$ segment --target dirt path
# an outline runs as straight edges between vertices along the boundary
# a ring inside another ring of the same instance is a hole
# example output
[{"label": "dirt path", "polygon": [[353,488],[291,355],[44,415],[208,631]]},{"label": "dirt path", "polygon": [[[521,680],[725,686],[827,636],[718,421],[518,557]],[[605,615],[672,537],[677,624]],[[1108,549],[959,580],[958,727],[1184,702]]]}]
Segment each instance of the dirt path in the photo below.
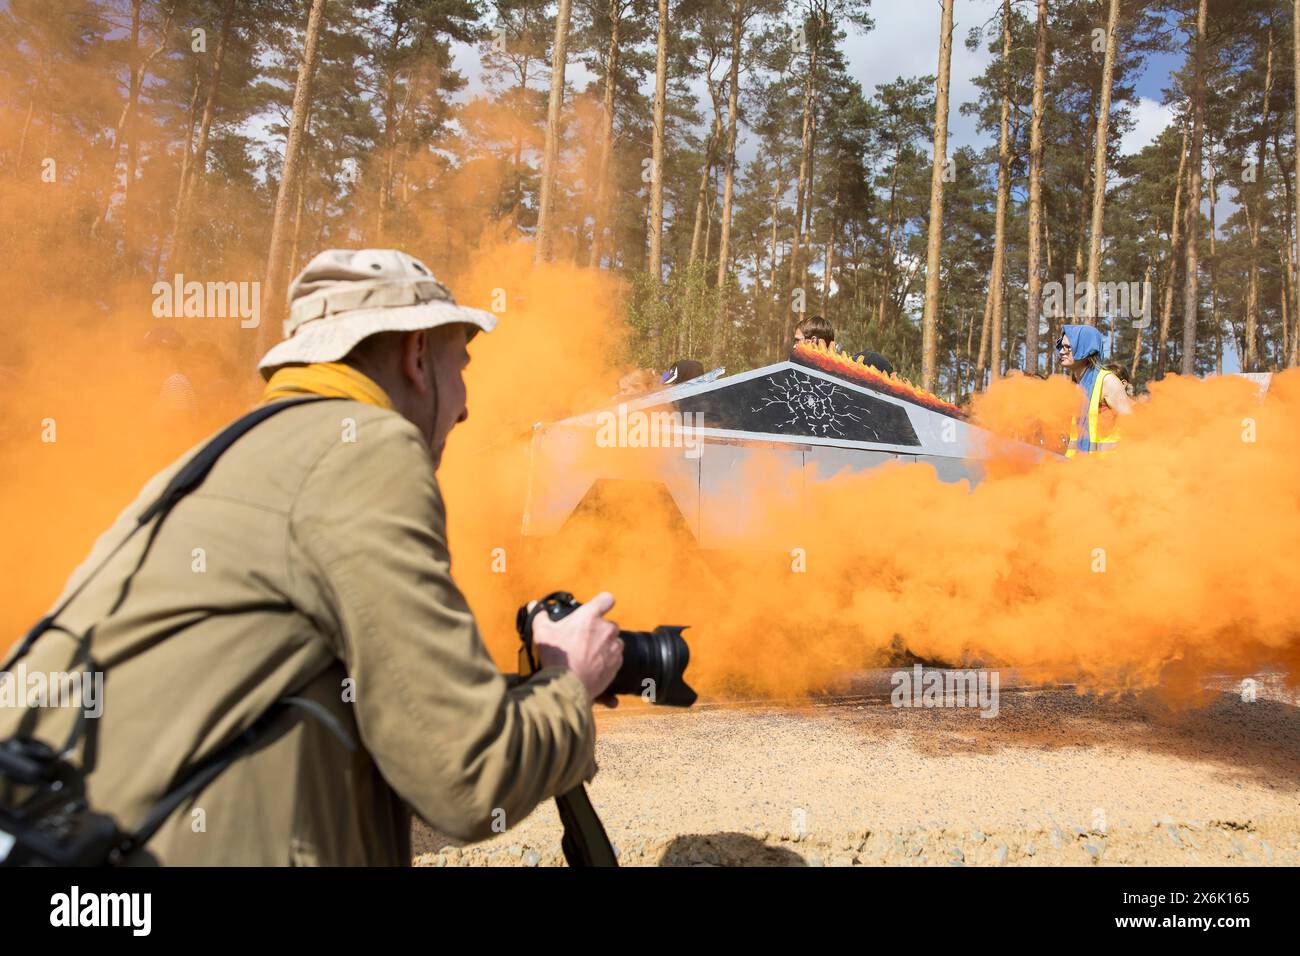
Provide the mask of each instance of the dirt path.
[{"label": "dirt path", "polygon": [[[998,717],[984,720],[973,710],[894,709],[878,695],[785,707],[707,705],[685,712],[629,707],[601,714],[598,758],[601,770],[589,790],[624,865],[965,865],[1300,864],[1300,708],[1277,687],[1266,685],[1252,704],[1226,691],[1198,711],[1171,712],[1149,699],[1100,700],[1060,689],[1003,692]],[[473,847],[457,848],[419,824],[414,833],[417,865],[560,865],[560,825],[550,802],[505,834]]]}]

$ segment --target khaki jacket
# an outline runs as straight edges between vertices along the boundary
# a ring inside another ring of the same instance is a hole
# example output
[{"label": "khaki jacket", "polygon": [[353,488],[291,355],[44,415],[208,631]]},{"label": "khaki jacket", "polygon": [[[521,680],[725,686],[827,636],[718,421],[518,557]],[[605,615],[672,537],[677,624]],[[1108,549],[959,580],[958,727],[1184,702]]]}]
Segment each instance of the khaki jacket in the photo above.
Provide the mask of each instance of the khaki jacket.
[{"label": "khaki jacket", "polygon": [[[126,575],[138,563],[152,527],[137,534],[59,618],[74,633],[96,624],[90,653],[105,676],[103,715],[91,721],[88,791],[92,808],[112,814],[125,830],[138,826],[151,806],[192,768],[248,727],[278,700],[295,692],[328,708],[360,744],[354,755],[319,721],[308,715],[239,760],[173,814],[136,862],[174,864],[409,864],[409,810],[451,838],[474,840],[521,821],[541,800],[569,789],[594,774],[594,721],[588,692],[571,671],[548,668],[512,691],[486,652],[469,608],[451,577],[444,509],[427,448],[413,425],[394,412],[351,401],[331,400],[289,409],[255,427],[220,458],[207,479],[166,517],[120,609],[108,615]],[[189,454],[153,478],[98,542],[67,585],[70,590],[112,550]],[[75,712],[47,707],[35,711],[0,707],[0,734],[24,730],[58,746]],[[70,670],[71,637],[51,631],[24,660],[28,672]]]}]

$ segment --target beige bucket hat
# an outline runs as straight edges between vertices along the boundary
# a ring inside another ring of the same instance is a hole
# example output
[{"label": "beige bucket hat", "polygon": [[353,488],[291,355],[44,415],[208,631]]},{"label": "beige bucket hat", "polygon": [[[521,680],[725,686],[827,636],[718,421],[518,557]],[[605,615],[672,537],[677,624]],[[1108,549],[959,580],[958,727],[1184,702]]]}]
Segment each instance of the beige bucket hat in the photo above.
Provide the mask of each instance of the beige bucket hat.
[{"label": "beige bucket hat", "polygon": [[265,378],[282,365],[339,361],[367,336],[384,331],[417,331],[459,322],[490,333],[497,323],[493,313],[457,305],[450,293],[422,262],[396,249],[333,250],[318,254],[294,280],[288,292],[289,317],[284,322],[285,339],[267,352],[257,366]]}]

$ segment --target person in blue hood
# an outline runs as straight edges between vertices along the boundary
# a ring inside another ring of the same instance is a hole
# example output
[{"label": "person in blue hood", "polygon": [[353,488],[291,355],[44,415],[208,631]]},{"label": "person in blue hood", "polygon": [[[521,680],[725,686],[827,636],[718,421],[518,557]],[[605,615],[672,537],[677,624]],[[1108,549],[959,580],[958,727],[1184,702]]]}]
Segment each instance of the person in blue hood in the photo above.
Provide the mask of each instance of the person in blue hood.
[{"label": "person in blue hood", "polygon": [[1079,414],[1072,420],[1066,457],[1073,457],[1079,454],[1107,452],[1113,450],[1118,439],[1116,416],[1131,414],[1132,405],[1121,379],[1114,373],[1102,366],[1103,337],[1095,327],[1084,325],[1065,325],[1056,346],[1061,366],[1081,388],[1084,394]]}]

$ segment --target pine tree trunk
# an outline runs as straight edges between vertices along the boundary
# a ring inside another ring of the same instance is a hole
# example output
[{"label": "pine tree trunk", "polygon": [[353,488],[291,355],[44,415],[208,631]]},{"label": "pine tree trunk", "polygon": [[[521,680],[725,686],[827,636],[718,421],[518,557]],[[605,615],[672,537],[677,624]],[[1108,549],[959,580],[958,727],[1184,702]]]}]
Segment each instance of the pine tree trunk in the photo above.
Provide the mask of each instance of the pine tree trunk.
[{"label": "pine tree trunk", "polygon": [[551,80],[545,136],[539,205],[539,214],[534,252],[535,261],[550,261],[552,248],[554,227],[554,202],[561,131],[560,127],[567,59],[567,38],[572,0],[558,0],[558,7],[552,56]]},{"label": "pine tree trunk", "polygon": [[1174,293],[1183,219],[1182,204],[1190,133],[1188,125],[1184,125],[1182,143],[1172,215],[1168,271],[1162,292],[1159,333],[1156,345],[1155,378],[1163,378],[1167,366],[1169,333],[1171,325]]},{"label": "pine tree trunk", "polygon": [[[1295,188],[1294,193],[1296,205],[1291,207],[1295,213],[1292,219],[1295,233],[1295,241],[1300,243],[1300,107],[1297,107],[1295,117],[1297,147],[1294,152],[1295,174]],[[1296,282],[1293,272],[1292,277],[1292,293],[1298,297],[1293,302],[1292,313],[1297,323],[1296,332],[1293,336],[1288,364],[1294,367],[1300,359],[1300,282]],[[1300,0],[1293,0],[1293,62],[1300,65]],[[1300,68],[1293,69],[1295,103],[1300,104]],[[1299,251],[1292,261],[1300,260]]]},{"label": "pine tree trunk", "polygon": [[886,301],[889,291],[892,287],[895,268],[895,233],[897,209],[897,182],[900,163],[896,152],[891,168],[890,201],[886,222],[885,253],[875,320],[877,328],[883,327],[886,316]]},{"label": "pine tree trunk", "polygon": [[267,348],[279,337],[280,330],[276,320],[284,314],[284,304],[281,300],[287,287],[286,271],[289,267],[290,223],[301,163],[306,119],[311,105],[311,89],[324,17],[325,0],[312,0],[305,31],[303,53],[299,65],[282,173],[275,203],[262,301],[267,303],[271,321],[261,323],[260,336]]},{"label": "pine tree trunk", "polygon": [[[130,78],[126,116],[123,132],[126,142],[126,165],[123,183],[122,221],[123,255],[128,271],[135,272],[132,206],[132,187],[135,176],[138,153],[138,116],[140,95],[143,84],[142,69],[133,69]],[[142,21],[140,0],[133,0],[132,9],[131,47],[133,56],[138,55]],[[117,148],[116,138],[113,148]]]},{"label": "pine tree trunk", "polygon": [[[668,0],[658,0],[658,23],[652,145],[651,212],[648,271],[656,284],[663,281],[662,243],[664,204],[663,196],[665,117],[667,66],[668,22]],[[656,337],[652,331],[652,340]]]},{"label": "pine tree trunk", "polygon": [[1278,256],[1281,275],[1282,294],[1280,298],[1281,310],[1281,326],[1282,350],[1280,363],[1284,368],[1290,353],[1290,339],[1289,308],[1290,286],[1285,253],[1280,248]]},{"label": "pine tree trunk", "polygon": [[410,182],[408,173],[411,160],[423,144],[414,133],[414,111],[410,104],[421,102],[426,89],[435,91],[441,88],[443,69],[441,61],[435,56],[426,67],[416,71],[404,97],[402,105],[398,112],[397,127],[397,138],[402,144],[400,169],[396,170],[397,188],[390,186],[390,202],[395,191],[399,195],[401,204],[406,206],[410,201]]},{"label": "pine tree trunk", "polygon": [[1286,316],[1290,314],[1295,287],[1294,207],[1292,197],[1291,173],[1283,162],[1283,156],[1280,150],[1280,122],[1272,127],[1272,139],[1274,152],[1284,189],[1284,211],[1282,221],[1284,238],[1280,248],[1284,297],[1287,306],[1283,309],[1283,341],[1287,344],[1280,359],[1282,367],[1296,363],[1292,357],[1295,339],[1290,335],[1292,328],[1286,322]]},{"label": "pine tree trunk", "polygon": [[1045,78],[1047,58],[1047,0],[1037,0],[1036,50],[1031,128],[1029,186],[1027,274],[1026,370],[1032,374],[1037,374],[1039,353],[1038,335],[1040,322],[1042,277],[1040,268],[1042,219],[1042,124],[1044,113]]},{"label": "pine tree trunk", "polygon": [[[1212,314],[1212,326],[1215,332],[1216,352],[1216,374],[1222,374],[1222,347],[1221,330],[1217,292],[1217,230],[1216,209],[1217,203],[1216,170],[1212,151],[1208,165],[1208,192],[1210,200],[1210,225],[1209,240],[1210,244],[1209,267]],[[1257,231],[1257,223],[1248,223],[1248,229],[1253,232]],[[1249,313],[1246,325],[1249,329]]]},{"label": "pine tree trunk", "polygon": [[374,230],[375,244],[384,245],[388,220],[388,211],[394,191],[394,177],[397,164],[398,145],[400,130],[406,109],[411,100],[414,80],[409,84],[400,109],[397,102],[397,87],[399,70],[393,62],[399,51],[400,40],[404,32],[406,23],[404,18],[399,16],[394,25],[387,51],[389,62],[386,72],[382,110],[384,121],[382,136],[382,170],[379,177]]},{"label": "pine tree trunk", "polygon": [[[769,292],[772,297],[771,305],[774,310],[778,309],[781,298],[777,287],[778,265],[778,248],[779,200],[784,189],[779,170],[774,167],[774,175],[771,210],[770,254]],[[778,352],[781,344],[780,338],[784,333],[784,323],[778,319],[772,326]]]},{"label": "pine tree trunk", "polygon": [[802,234],[805,212],[806,189],[810,171],[812,139],[812,117],[814,105],[815,82],[821,31],[820,18],[809,52],[809,66],[805,81],[799,173],[796,189],[796,212],[792,244],[790,253],[789,288],[791,306],[786,315],[785,339],[792,342],[796,322],[793,301],[796,288],[800,287],[800,269]]},{"label": "pine tree trunk", "polygon": [[[1138,326],[1135,331],[1134,345],[1129,374],[1130,380],[1136,381],[1142,350],[1144,327]],[[1143,283],[1144,300],[1142,308],[1147,310],[1151,306],[1150,283],[1154,268],[1152,261],[1148,260]],[[1158,225],[1154,236],[1158,241],[1159,235],[1159,230]]]},{"label": "pine tree trunk", "polygon": [[390,68],[385,90],[383,111],[384,121],[384,128],[382,136],[383,150],[382,170],[378,190],[374,234],[376,243],[383,246],[388,220],[388,209],[393,191],[393,179],[396,166],[398,147],[398,129],[399,121],[396,95],[397,71]]},{"label": "pine tree trunk", "polygon": [[961,387],[959,398],[964,396],[972,391],[972,381],[971,377],[973,364],[971,355],[973,346],[974,314],[971,310],[967,324],[967,332],[964,353],[964,362],[959,372],[959,383]]},{"label": "pine tree trunk", "polygon": [[1084,321],[1089,325],[1095,325],[1098,317],[1099,304],[1097,291],[1100,280],[1101,250],[1107,170],[1108,129],[1118,34],[1119,0],[1110,0],[1107,28],[1107,40],[1103,63],[1100,104],[1094,146],[1093,188],[1089,245],[1087,310]]},{"label": "pine tree trunk", "polygon": [[[1085,175],[1079,205],[1079,225],[1075,236],[1074,259],[1074,273],[1076,278],[1083,277],[1082,281],[1086,281],[1086,268],[1084,247],[1089,234],[1090,220],[1090,205],[1081,197],[1091,197],[1094,166],[1090,163],[1085,165]],[[1097,127],[1097,91],[1093,90],[1090,94],[1088,117],[1088,140],[1086,153],[1090,155],[1095,153],[1095,147]],[[1073,321],[1076,317],[1074,309],[1076,304],[1072,301],[1067,304],[1067,311]]]},{"label": "pine tree trunk", "polygon": [[933,155],[927,251],[927,268],[922,330],[922,389],[936,391],[938,367],[938,316],[943,218],[944,179],[947,157],[947,128],[953,21],[953,0],[943,0],[940,33],[940,44],[933,139]]},{"label": "pine tree trunk", "polygon": [[[715,106],[714,120],[706,146],[705,159],[701,172],[692,231],[692,240],[688,260],[688,265],[693,265],[701,253],[701,242],[706,243],[703,252],[707,258],[707,243],[704,238],[705,225],[708,209],[708,189],[714,164],[715,152],[722,136],[722,125],[720,113],[717,107],[717,97],[712,95]],[[713,93],[712,84],[709,92]]]},{"label": "pine tree trunk", "polygon": [[1267,31],[1266,71],[1263,92],[1263,114],[1260,118],[1260,133],[1257,145],[1257,164],[1254,172],[1256,179],[1250,192],[1253,196],[1255,211],[1249,232],[1251,253],[1248,276],[1245,327],[1245,353],[1241,360],[1245,371],[1256,371],[1258,367],[1257,342],[1258,335],[1259,293],[1260,228],[1263,215],[1264,185],[1264,167],[1270,102],[1273,80],[1273,29],[1271,19]]},{"label": "pine tree trunk", "polygon": [[1004,341],[1002,353],[1002,368],[1004,372],[1012,367],[1016,352],[1011,318],[1009,297],[1005,296],[1005,290],[1002,296],[1005,312],[1001,323],[1004,333],[1003,337]]},{"label": "pine tree trunk", "polygon": [[174,272],[183,272],[188,242],[189,217],[197,183],[204,178],[209,138],[220,87],[220,81],[228,40],[232,27],[237,0],[227,0],[214,59],[212,74],[205,102],[192,164],[188,162],[182,173],[181,191],[174,222],[171,259],[168,267]]},{"label": "pine tree trunk", "polygon": [[[1006,251],[1005,223],[1010,174],[1009,114],[1010,104],[1011,7],[1010,0],[1003,0],[1003,47],[1002,51],[1003,91],[1000,114],[998,158],[998,187],[995,217],[995,244],[988,297],[992,300],[990,311],[992,321],[990,336],[995,356],[1002,341],[1003,280]],[[1000,362],[993,361],[991,379],[995,381],[1001,377]],[[983,368],[977,368],[977,374],[982,379]]]},{"label": "pine tree trunk", "polygon": [[199,99],[202,83],[202,77],[196,58],[195,65],[194,85],[188,110],[187,136],[185,149],[182,155],[172,233],[173,249],[175,244],[176,230],[193,160],[194,147],[199,118]]},{"label": "pine tree trunk", "polygon": [[[165,50],[176,7],[174,1],[169,8],[161,30],[159,44],[137,64],[132,65],[128,88],[128,95],[116,124],[110,154],[106,195],[103,207],[91,227],[92,235],[97,234],[111,210],[118,159],[124,138],[134,143],[134,118],[144,78],[154,59]],[[133,0],[132,11],[132,60],[138,55],[138,46],[142,23],[141,10],[141,0]],[[128,176],[124,197],[124,220],[130,185]]]},{"label": "pine tree trunk", "polygon": [[1199,297],[1198,252],[1203,124],[1203,62],[1207,15],[1207,0],[1199,0],[1193,54],[1192,129],[1190,183],[1188,202],[1188,218],[1184,307],[1183,346],[1181,360],[1181,373],[1186,376],[1194,376]]},{"label": "pine tree trunk", "polygon": [[[1055,371],[1058,354],[1056,350],[1056,345],[1059,341],[1065,319],[1064,310],[1058,313],[1047,317],[1048,335],[1047,346],[1045,350],[1045,368],[1048,373]],[[1043,249],[1046,262],[1046,275],[1050,276],[1055,275],[1050,217],[1045,215],[1043,219]]]},{"label": "pine tree trunk", "polygon": [[139,261],[136,225],[134,191],[140,148],[139,104],[147,72],[153,61],[166,50],[177,4],[173,2],[168,11],[156,46],[145,59],[136,74],[127,129],[127,154],[123,198],[123,254],[129,271],[133,273],[137,271]]},{"label": "pine tree trunk", "polygon": [[709,258],[711,245],[714,203],[716,202],[717,184],[713,174],[713,168],[707,170],[709,177],[709,187],[706,191],[706,202],[704,212],[704,231],[702,255],[705,260]]},{"label": "pine tree trunk", "polygon": [[[978,355],[971,387],[972,392],[982,390],[984,386],[985,371],[987,367],[990,336],[990,320],[993,298],[991,294],[986,296],[984,311],[980,326],[980,338]],[[989,286],[991,292],[992,286],[992,276],[990,271]]]},{"label": "pine tree trunk", "polygon": [[603,105],[601,150],[595,206],[592,246],[590,266],[600,266],[606,246],[605,233],[610,217],[608,208],[612,197],[611,165],[614,131],[616,78],[619,65],[619,38],[621,19],[621,0],[609,0],[607,9],[611,25],[611,32],[606,54]]},{"label": "pine tree trunk", "polygon": [[803,233],[806,240],[801,247],[806,251],[799,262],[800,272],[798,282],[799,288],[808,289],[808,271],[810,264],[809,260],[814,239],[812,233],[814,204],[812,199],[815,179],[816,147],[818,128],[818,115],[815,101],[811,117],[811,126],[808,157],[808,173],[804,186],[804,218]]},{"label": "pine tree trunk", "polygon": [[725,281],[729,265],[732,209],[735,177],[735,158],[738,118],[739,69],[742,45],[742,0],[733,0],[732,20],[730,80],[728,94],[727,136],[724,157],[725,174],[721,218],[719,260],[716,285],[719,292],[719,323],[721,324],[726,313]]},{"label": "pine tree trunk", "polygon": [[[834,264],[836,231],[837,227],[833,214],[829,226],[826,248],[825,268],[823,275],[823,281],[821,303],[821,308],[824,313],[829,301],[830,289]],[[834,199],[834,208],[838,209],[839,203],[839,193],[837,189]]]},{"label": "pine tree trunk", "polygon": [[299,176],[296,190],[294,222],[288,262],[290,270],[299,260],[299,249],[305,200],[306,186],[309,179],[311,164],[309,156],[307,161],[304,165],[303,174]]}]

